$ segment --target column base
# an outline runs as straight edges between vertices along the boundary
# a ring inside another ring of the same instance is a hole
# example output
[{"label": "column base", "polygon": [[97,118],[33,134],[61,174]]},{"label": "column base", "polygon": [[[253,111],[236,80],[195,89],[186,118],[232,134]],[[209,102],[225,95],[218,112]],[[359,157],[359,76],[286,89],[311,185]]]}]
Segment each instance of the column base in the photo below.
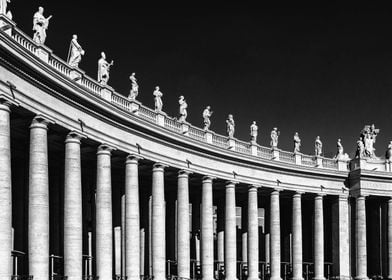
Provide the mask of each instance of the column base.
[{"label": "column base", "polygon": [[352,280],[352,277],[348,276],[336,276],[336,280]]},{"label": "column base", "polygon": [[225,280],[239,280],[235,277],[233,278],[225,278]]},{"label": "column base", "polygon": [[315,280],[326,280],[326,278],[324,277],[315,277],[311,279]]},{"label": "column base", "polygon": [[282,280],[282,278],[280,277],[271,277],[270,280]]},{"label": "column base", "polygon": [[304,280],[304,278],[302,277],[292,277],[294,278],[290,278],[290,280]]},{"label": "column base", "polygon": [[[247,280],[260,280],[260,278],[256,277],[248,277]],[[302,280],[303,280],[303,279],[302,278]]]},{"label": "column base", "polygon": [[356,280],[368,280],[370,279],[366,276],[357,276],[353,278]]}]

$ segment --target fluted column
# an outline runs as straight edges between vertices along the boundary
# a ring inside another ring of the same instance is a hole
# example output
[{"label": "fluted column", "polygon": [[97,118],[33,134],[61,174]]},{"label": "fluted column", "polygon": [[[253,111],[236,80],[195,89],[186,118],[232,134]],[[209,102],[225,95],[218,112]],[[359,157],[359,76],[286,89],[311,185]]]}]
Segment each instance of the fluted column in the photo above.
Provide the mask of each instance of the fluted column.
[{"label": "fluted column", "polygon": [[155,163],[153,167],[152,190],[152,269],[154,280],[166,280],[166,251],[165,244],[166,240],[165,231],[165,208],[164,185],[164,168],[165,166],[159,163]]},{"label": "fluted column", "polygon": [[303,280],[303,270],[302,265],[303,267],[302,253],[303,255],[302,248],[302,214],[301,197],[301,193],[296,193],[293,195],[292,212],[292,260],[293,280]]},{"label": "fluted column", "polygon": [[270,254],[271,280],[281,280],[281,256],[280,252],[281,248],[280,249],[281,244],[280,237],[280,212],[279,191],[277,190],[273,190],[270,196]]},{"label": "fluted column", "polygon": [[0,99],[0,242],[1,246],[0,253],[0,280],[9,280],[12,274],[11,267],[12,234],[12,197],[11,174],[11,158],[10,123],[10,109],[11,103]]},{"label": "fluted column", "polygon": [[82,193],[81,170],[81,154],[80,147],[82,135],[76,132],[69,132],[65,141],[65,163],[64,186],[64,273],[68,278],[70,280],[79,280],[82,278],[83,260],[83,247],[82,216]]},{"label": "fluted column", "polygon": [[28,223],[28,246],[29,274],[34,276],[34,280],[46,280],[49,276],[49,190],[48,167],[48,154],[47,133],[49,121],[41,116],[36,116],[33,120],[30,129],[30,146],[29,169],[29,200]]},{"label": "fluted column", "polygon": [[111,152],[113,148],[105,144],[103,144],[98,147],[97,158],[97,171],[96,194],[96,267],[97,275],[100,280],[112,280],[113,263],[112,265],[113,257],[113,239],[112,216],[112,200],[111,177]]},{"label": "fluted column", "polygon": [[236,213],[235,190],[235,183],[231,182],[228,182],[225,187],[225,259],[225,280],[235,280],[236,278],[237,254],[236,247],[237,242],[236,237]]},{"label": "fluted column", "polygon": [[388,279],[392,279],[392,199],[391,197],[388,201],[388,222],[387,226],[388,230],[388,271]]},{"label": "fluted column", "polygon": [[324,226],[323,219],[324,221],[323,212],[323,196],[319,194],[315,196],[314,205],[314,268],[315,272],[314,279],[321,280],[325,279],[324,274]]},{"label": "fluted column", "polygon": [[125,167],[125,274],[128,280],[140,280],[140,216],[139,193],[139,185],[138,164],[140,157],[135,155],[130,155],[126,158]]},{"label": "fluted column", "polygon": [[177,265],[178,277],[182,277],[188,279],[190,278],[190,247],[189,214],[189,171],[181,170],[178,175],[177,203]]},{"label": "fluted column", "polygon": [[258,219],[258,203],[257,186],[250,186],[248,190],[248,236],[247,240],[248,244],[248,251],[247,249],[248,257],[247,256],[248,264],[248,280],[258,280],[259,254],[259,235],[258,230],[259,232]]},{"label": "fluted column", "polygon": [[366,223],[366,204],[365,197],[360,195],[356,199],[356,225],[355,229],[356,243],[356,269],[357,275],[354,279],[368,279],[367,274],[367,256]]},{"label": "fluted column", "polygon": [[202,280],[210,280],[214,279],[214,252],[213,247],[214,243],[213,228],[213,188],[212,184],[213,178],[207,176],[203,178],[202,185],[201,220],[201,260]]}]

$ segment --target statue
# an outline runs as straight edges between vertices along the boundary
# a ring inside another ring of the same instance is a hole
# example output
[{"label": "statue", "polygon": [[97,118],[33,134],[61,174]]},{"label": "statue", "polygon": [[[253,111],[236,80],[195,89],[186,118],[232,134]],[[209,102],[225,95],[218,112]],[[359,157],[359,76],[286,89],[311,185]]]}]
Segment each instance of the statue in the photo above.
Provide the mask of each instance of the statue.
[{"label": "statue", "polygon": [[341,160],[348,160],[350,159],[347,153],[344,153],[344,149],[342,144],[341,143],[341,139],[338,139],[337,142],[337,153],[334,157],[334,159]]},{"label": "statue", "polygon": [[128,97],[129,99],[134,100],[135,100],[138,95],[138,91],[139,85],[138,87],[136,76],[135,78],[135,73],[132,73],[130,77],[129,78],[132,84],[132,89],[131,87],[130,93]]},{"label": "statue", "polygon": [[210,106],[207,106],[204,110],[202,115],[203,117],[204,126],[204,130],[208,130],[211,124],[210,118],[213,112],[213,111],[210,110]]},{"label": "statue", "polygon": [[360,139],[363,145],[363,150],[359,155],[358,152],[356,156],[363,157],[374,158],[376,157],[375,152],[374,144],[376,143],[376,138],[379,133],[380,130],[375,128],[374,124],[370,125],[365,125],[364,129],[362,130],[360,135]]},{"label": "statue", "polygon": [[227,131],[229,138],[233,138],[235,130],[235,123],[233,117],[233,115],[231,114],[229,114],[227,120],[226,119],[227,127]]},{"label": "statue", "polygon": [[113,59],[110,64],[106,61],[106,56],[104,52],[101,52],[101,57],[98,61],[98,77],[97,79],[99,83],[103,85],[107,85],[108,79],[109,81],[109,77],[110,67],[114,64]]},{"label": "statue", "polygon": [[179,111],[180,116],[179,121],[181,122],[185,122],[187,117],[187,103],[183,96],[181,95],[179,98],[179,106],[180,104]]},{"label": "statue", "polygon": [[317,136],[315,140],[315,154],[316,158],[317,156],[321,156],[322,154],[322,143],[319,136]]},{"label": "statue", "polygon": [[160,90],[159,86],[156,86],[154,91],[153,93],[154,97],[155,109],[157,111],[162,111],[163,103],[161,98],[163,95],[163,94]]},{"label": "statue", "polygon": [[358,158],[366,157],[365,156],[365,149],[364,144],[362,139],[360,138],[361,139],[357,140],[357,148],[355,157]]},{"label": "statue", "polygon": [[46,39],[46,31],[48,27],[50,18],[53,16],[51,15],[47,18],[46,19],[43,15],[44,9],[43,7],[39,7],[37,12],[34,14],[33,19],[33,29],[35,32],[33,37],[33,41],[38,44],[44,44]]},{"label": "statue", "polygon": [[386,152],[385,157],[387,161],[391,161],[392,159],[392,141],[390,141]]},{"label": "statue", "polygon": [[250,133],[251,139],[251,143],[256,143],[258,132],[258,126],[256,125],[256,121],[253,121],[253,122],[250,127]]},{"label": "statue", "polygon": [[0,14],[4,14],[5,15],[11,20],[12,20],[12,13],[9,11],[7,11],[7,7],[9,2],[10,4],[11,0],[0,0]]},{"label": "statue", "polygon": [[278,139],[280,134],[280,130],[279,132],[275,126],[271,132],[271,140],[270,142],[271,148],[277,148],[278,144]]},{"label": "statue", "polygon": [[73,67],[78,67],[79,64],[83,55],[85,54],[85,52],[77,41],[77,36],[78,35],[74,34],[70,44],[67,61],[70,66]]},{"label": "statue", "polygon": [[300,137],[299,136],[298,132],[295,132],[293,139],[294,141],[294,151],[295,155],[296,153],[300,153],[301,141]]}]

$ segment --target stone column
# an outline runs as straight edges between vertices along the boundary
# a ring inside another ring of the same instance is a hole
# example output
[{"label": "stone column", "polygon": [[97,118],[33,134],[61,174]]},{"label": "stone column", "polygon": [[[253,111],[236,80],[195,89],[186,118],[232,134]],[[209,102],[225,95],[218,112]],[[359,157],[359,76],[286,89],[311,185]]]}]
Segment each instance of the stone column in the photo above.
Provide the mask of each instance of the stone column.
[{"label": "stone column", "polygon": [[279,190],[273,190],[270,196],[270,263],[271,275],[270,280],[281,280],[281,256],[280,249],[281,244],[280,235],[280,209],[279,194]]},{"label": "stone column", "polygon": [[83,236],[82,201],[81,163],[81,153],[80,148],[82,136],[80,133],[72,131],[68,134],[65,143],[65,163],[64,186],[64,275],[68,277],[69,280],[79,280],[82,278],[83,270]]},{"label": "stone column", "polygon": [[214,280],[214,252],[213,247],[214,243],[213,228],[213,188],[212,184],[213,178],[207,176],[203,177],[202,185],[201,220],[201,260],[202,280]]},{"label": "stone column", "polygon": [[113,148],[105,144],[103,144],[98,147],[97,156],[97,171],[96,194],[96,267],[97,275],[100,280],[112,280],[113,264],[112,265],[113,258],[113,238],[112,215],[112,200],[111,177],[111,152]]},{"label": "stone column", "polygon": [[292,253],[292,260],[293,280],[303,280],[303,266],[302,253],[303,255],[302,248],[302,212],[301,197],[301,193],[294,193],[292,201]]},{"label": "stone column", "polygon": [[164,165],[160,163],[155,163],[153,167],[152,190],[152,271],[154,280],[166,280],[166,251],[165,244],[166,240],[165,231],[165,208],[164,185]]},{"label": "stone column", "polygon": [[190,249],[189,210],[189,171],[181,170],[178,175],[177,205],[177,269],[178,277],[181,277],[189,279],[190,277]]},{"label": "stone column", "polygon": [[219,265],[223,265],[224,261],[224,230],[225,224],[224,219],[225,215],[224,206],[224,199],[216,199],[218,200],[217,205],[217,261],[221,264]]},{"label": "stone column", "polygon": [[388,201],[388,220],[387,224],[388,232],[387,231],[388,237],[388,279],[392,279],[392,199],[391,197]]},{"label": "stone column", "polygon": [[236,246],[237,242],[236,237],[236,212],[235,189],[235,182],[228,182],[225,187],[225,280],[236,280],[237,264],[237,255]]},{"label": "stone column", "polygon": [[139,186],[138,163],[140,157],[133,155],[129,155],[126,160],[125,165],[125,274],[128,280],[140,280],[140,216],[139,193]]},{"label": "stone column", "polygon": [[315,196],[314,205],[314,269],[315,273],[314,275],[314,279],[321,280],[325,279],[324,274],[324,226],[323,219],[324,221],[323,214],[323,195],[319,194]]},{"label": "stone column", "polygon": [[356,268],[357,276],[354,278],[359,280],[368,279],[367,274],[367,256],[366,223],[366,205],[365,196],[359,195],[356,199],[356,224],[355,231],[356,241]]},{"label": "stone column", "polygon": [[10,109],[11,103],[7,101],[0,99],[0,243],[2,248],[0,250],[0,280],[10,280],[12,272],[11,269],[12,265],[11,261],[12,239],[12,193],[11,170],[11,152],[10,129]]},{"label": "stone column", "polygon": [[30,146],[29,169],[29,177],[28,234],[28,248],[29,274],[34,276],[34,280],[47,280],[49,276],[49,189],[48,166],[48,154],[47,133],[49,121],[41,116],[36,116],[33,120],[30,129]]},{"label": "stone column", "polygon": [[247,249],[248,257],[247,256],[248,263],[248,280],[258,280],[259,256],[259,237],[258,214],[258,203],[257,186],[250,186],[248,190],[248,236],[247,240],[248,244],[248,251]]}]

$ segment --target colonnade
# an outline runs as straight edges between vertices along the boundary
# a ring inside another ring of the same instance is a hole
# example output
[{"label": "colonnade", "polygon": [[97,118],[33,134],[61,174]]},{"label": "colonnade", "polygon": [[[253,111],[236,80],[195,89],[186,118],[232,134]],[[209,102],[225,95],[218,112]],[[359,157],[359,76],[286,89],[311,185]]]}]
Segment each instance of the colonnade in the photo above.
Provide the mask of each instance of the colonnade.
[{"label": "colonnade", "polygon": [[[28,212],[28,251],[29,273],[34,276],[34,280],[47,280],[49,273],[49,195],[48,172],[48,145],[47,136],[48,126],[52,123],[48,118],[38,115],[32,121],[30,127],[30,142]],[[65,141],[64,202],[64,274],[71,280],[80,280],[83,276],[82,258],[83,254],[82,186],[81,173],[81,144],[85,136],[82,132],[70,131]],[[108,280],[113,278],[113,240],[111,162],[111,153],[116,148],[104,143],[97,148],[96,191],[96,221],[95,244],[96,273],[100,280]],[[0,107],[0,280],[9,280],[11,274],[12,220],[10,122],[10,108],[12,103],[7,100],[1,100]],[[139,168],[140,155],[129,154],[124,161],[125,174],[124,229],[125,276],[130,280],[140,280],[140,238]],[[166,270],[165,177],[165,165],[158,162],[152,166],[152,192],[151,215],[152,276],[157,280],[166,280]],[[214,177],[204,176],[201,181],[200,236],[200,246],[201,279],[206,280],[214,279],[214,241],[213,200]],[[190,278],[189,197],[189,179],[192,170],[178,170],[177,201],[177,275],[182,278]],[[227,181],[224,188],[225,197],[224,210],[224,256],[225,278],[229,280],[237,280],[236,194],[236,181]],[[253,280],[259,279],[259,259],[258,192],[261,186],[249,185],[247,189],[247,230],[246,247],[248,274],[248,279]],[[269,191],[270,209],[269,215],[270,243],[270,279],[275,280],[281,279],[281,229],[280,196],[281,189],[276,188]],[[292,192],[292,278],[296,280],[303,279],[302,192]],[[358,196],[356,200],[355,219],[356,279],[367,279],[366,205],[364,196]],[[315,192],[313,220],[314,279],[321,280],[325,278],[324,265],[324,215],[323,208],[324,194]],[[388,203],[388,233],[389,275],[392,270],[392,198]],[[349,247],[349,226],[348,222],[338,231],[344,246]],[[348,215],[348,197],[339,198],[342,220]],[[348,263],[341,263],[337,277],[349,276]],[[340,261],[348,256],[346,251],[342,251]]]}]

